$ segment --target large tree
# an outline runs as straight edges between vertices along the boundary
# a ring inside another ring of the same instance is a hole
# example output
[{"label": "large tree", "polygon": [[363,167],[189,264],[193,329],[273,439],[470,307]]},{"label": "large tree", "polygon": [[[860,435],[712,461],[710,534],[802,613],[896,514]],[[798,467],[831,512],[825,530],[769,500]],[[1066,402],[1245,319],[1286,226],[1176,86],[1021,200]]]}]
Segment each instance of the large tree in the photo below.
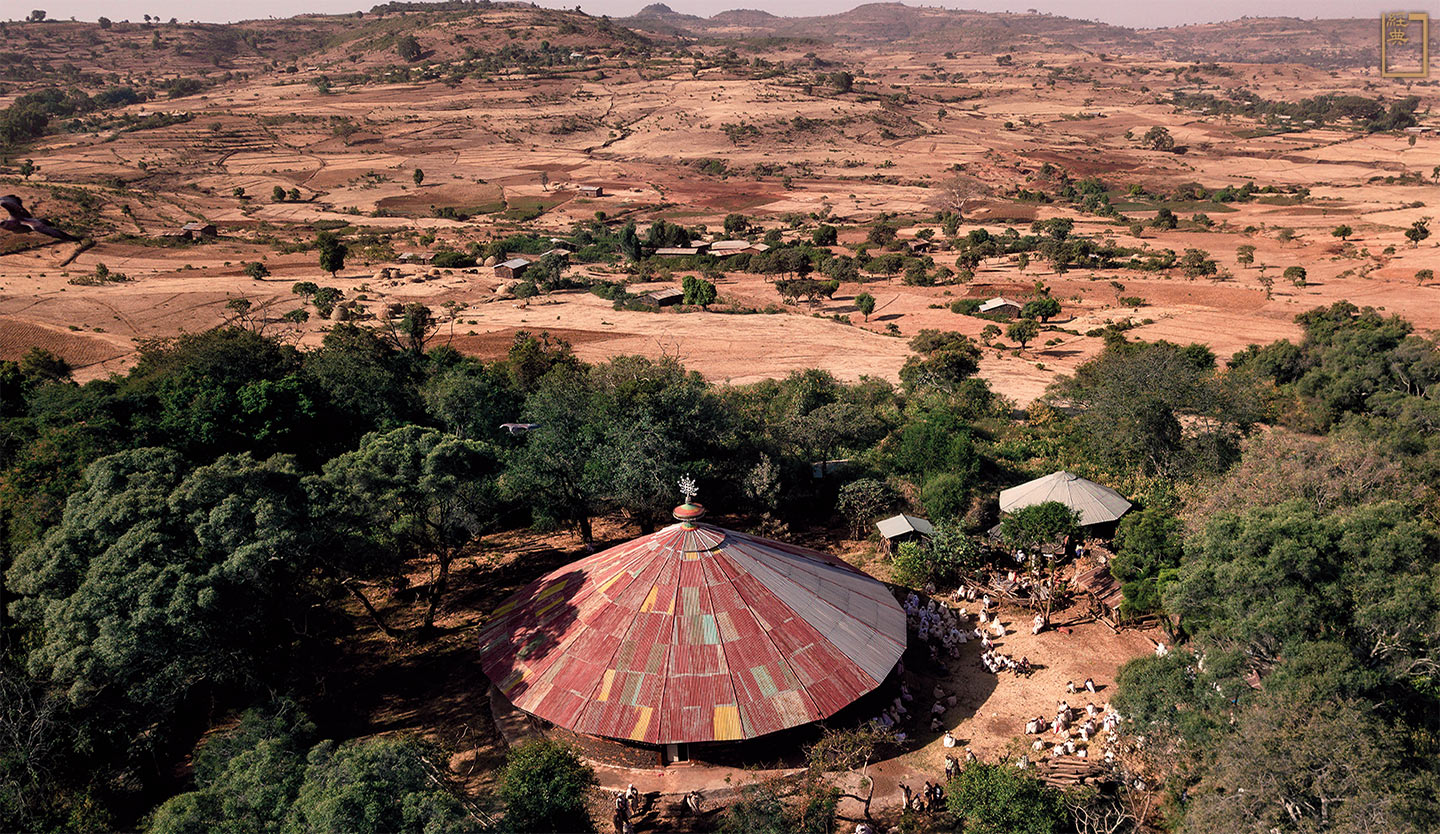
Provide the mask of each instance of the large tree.
[{"label": "large tree", "polygon": [[229,327],[143,343],[137,365],[115,390],[130,414],[132,431],[144,442],[202,456],[247,450],[262,454],[277,452],[307,453],[309,445],[320,437],[315,392],[301,374],[301,355],[292,348],[244,329]]},{"label": "large tree", "polygon": [[1080,528],[1080,515],[1059,501],[1049,501],[1013,510],[1001,522],[1000,537],[1008,547],[1030,549],[1056,542],[1078,535]]},{"label": "large tree", "polygon": [[595,420],[596,398],[585,371],[568,364],[559,364],[544,375],[524,405],[524,420],[538,425],[526,434],[523,444],[508,457],[504,481],[506,494],[529,509],[538,522],[575,524],[585,542],[593,541],[591,519],[604,508],[604,473],[597,463],[604,436]]},{"label": "large tree", "polygon": [[523,399],[514,389],[503,365],[488,365],[469,358],[457,358],[454,362],[437,369],[427,380],[421,392],[427,413],[451,434],[467,439],[500,442],[504,433],[501,424],[516,420],[521,410]]},{"label": "large tree", "polygon": [[343,268],[348,251],[348,247],[334,232],[322,231],[317,236],[317,246],[319,253],[319,264],[321,268],[334,276]]},{"label": "large tree", "polygon": [[102,458],[87,469],[83,488],[69,500],[61,523],[18,557],[7,578],[17,596],[9,611],[35,638],[28,655],[30,673],[64,690],[70,703],[90,717],[82,729],[90,747],[129,751],[137,757],[163,743],[176,726],[175,717],[200,699],[225,698],[285,674],[284,652],[307,595],[310,545],[307,505],[300,474],[288,457],[257,461],[246,455],[229,455],[192,471],[175,451],[147,447]]},{"label": "large tree", "polygon": [[1243,651],[1258,662],[1271,663],[1285,656],[1287,648],[1306,641],[1346,634],[1372,665],[1403,675],[1440,673],[1440,598],[1433,589],[1440,586],[1440,539],[1433,527],[1399,503],[1366,505],[1344,514],[1324,514],[1297,501],[1214,518],[1190,544],[1178,581],[1166,591],[1166,606],[1189,632],[1228,649]]},{"label": "large tree", "polygon": [[705,477],[719,458],[730,431],[723,411],[702,379],[669,357],[658,361],[629,355],[592,367],[588,378],[596,395],[593,418],[600,441],[596,458],[606,505],[625,511],[647,532],[656,518],[667,515],[676,502],[676,481],[683,474]]},{"label": "large tree", "polygon": [[980,349],[967,337],[957,332],[924,329],[911,339],[910,346],[921,356],[908,358],[900,373],[901,380],[909,390],[929,390],[952,391],[979,370]]},{"label": "large tree", "polygon": [[320,492],[329,504],[327,517],[372,545],[401,559],[428,557],[434,560],[423,624],[426,629],[432,627],[448,583],[451,568],[462,549],[496,524],[496,480],[499,468],[497,455],[486,443],[458,438],[433,429],[412,425],[364,437],[358,449],[326,463]]},{"label": "large tree", "polygon": [[1099,357],[1081,366],[1073,377],[1061,380],[1051,390],[1051,395],[1080,409],[1079,424],[1086,445],[1092,454],[1109,465],[1155,472],[1177,472],[1197,467],[1216,471],[1233,459],[1238,438],[1258,419],[1258,403],[1246,377],[1218,373],[1212,352],[1200,345],[1183,346],[1161,343],[1111,344]]},{"label": "large tree", "polygon": [[1238,834],[1267,834],[1274,831],[1319,831],[1349,834],[1384,831],[1388,834],[1418,834],[1432,829],[1434,818],[1421,809],[1432,803],[1422,770],[1407,760],[1404,740],[1367,702],[1345,697],[1317,700],[1283,689],[1265,696],[1257,706],[1247,711],[1218,748],[1204,778],[1192,791],[1183,831],[1192,833],[1223,831]]}]

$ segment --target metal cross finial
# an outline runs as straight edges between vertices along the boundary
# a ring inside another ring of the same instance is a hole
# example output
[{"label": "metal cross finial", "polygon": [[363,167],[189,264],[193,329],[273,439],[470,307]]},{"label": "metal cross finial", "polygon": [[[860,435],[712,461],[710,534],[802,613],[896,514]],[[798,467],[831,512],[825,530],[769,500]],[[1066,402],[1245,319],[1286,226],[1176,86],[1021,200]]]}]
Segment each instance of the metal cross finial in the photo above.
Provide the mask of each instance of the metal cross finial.
[{"label": "metal cross finial", "polygon": [[694,497],[698,494],[698,486],[696,482],[690,475],[686,474],[681,477],[678,482],[680,490],[684,496],[687,504],[692,502]]}]

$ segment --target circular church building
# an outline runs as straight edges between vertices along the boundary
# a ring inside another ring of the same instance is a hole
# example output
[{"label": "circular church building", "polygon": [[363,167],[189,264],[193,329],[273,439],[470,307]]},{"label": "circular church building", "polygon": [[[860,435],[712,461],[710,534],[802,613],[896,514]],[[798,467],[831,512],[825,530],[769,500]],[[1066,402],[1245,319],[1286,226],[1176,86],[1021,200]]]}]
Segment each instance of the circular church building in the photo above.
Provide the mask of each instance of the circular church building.
[{"label": "circular church building", "polygon": [[[483,671],[512,705],[546,722],[601,743],[585,745],[590,753],[632,764],[735,760],[747,741],[829,718],[880,686],[896,667],[906,646],[906,616],[885,585],[831,555],[702,523],[704,508],[689,502],[675,509],[676,524],[572,563],[527,585],[503,603],[480,636]],[[623,745],[619,756],[604,756],[605,746]],[[777,755],[767,740],[762,754]]]}]

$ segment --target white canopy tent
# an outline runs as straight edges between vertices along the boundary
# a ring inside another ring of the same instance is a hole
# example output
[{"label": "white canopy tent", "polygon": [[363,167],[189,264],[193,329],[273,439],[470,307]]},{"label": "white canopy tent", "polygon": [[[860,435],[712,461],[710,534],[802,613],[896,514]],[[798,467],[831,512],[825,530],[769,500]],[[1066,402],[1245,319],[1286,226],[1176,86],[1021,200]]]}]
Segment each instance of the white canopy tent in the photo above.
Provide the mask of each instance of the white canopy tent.
[{"label": "white canopy tent", "polygon": [[1053,501],[1060,502],[1078,513],[1082,525],[1087,526],[1116,521],[1131,508],[1132,504],[1114,490],[1065,471],[1059,471],[1000,492],[999,501],[1001,511],[1008,513],[1030,506]]}]

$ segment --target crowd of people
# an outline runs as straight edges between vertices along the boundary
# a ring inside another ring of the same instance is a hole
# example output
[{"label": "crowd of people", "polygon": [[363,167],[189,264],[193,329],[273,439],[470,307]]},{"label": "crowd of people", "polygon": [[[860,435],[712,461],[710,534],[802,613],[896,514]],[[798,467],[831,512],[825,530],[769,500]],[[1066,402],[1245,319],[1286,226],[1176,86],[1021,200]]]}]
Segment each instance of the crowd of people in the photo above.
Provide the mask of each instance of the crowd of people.
[{"label": "crowd of people", "polygon": [[[925,650],[941,676],[949,675],[948,663],[959,657],[961,647],[972,640],[980,642],[979,664],[986,672],[997,675],[1008,672],[1027,677],[1034,671],[1028,656],[1016,658],[1001,650],[999,642],[1008,632],[998,613],[998,603],[984,589],[969,585],[956,590],[952,600],[938,601],[932,586],[925,587],[926,596],[911,591],[903,602],[912,639]],[[1039,737],[1032,746],[1032,753],[1056,759],[1067,756],[1085,760],[1101,749],[1107,762],[1115,758],[1115,731],[1123,719],[1108,703],[1098,706],[1094,702],[1072,707],[1069,696],[1084,693],[1095,694],[1099,688],[1091,676],[1081,681],[1066,682],[1066,698],[1058,701],[1054,718],[1040,716],[1025,722],[1026,735]],[[944,784],[956,776],[963,766],[961,759],[949,751],[960,744],[949,730],[944,730],[943,745],[946,749],[944,781],[933,784],[928,781],[918,790],[902,783],[902,809],[924,813],[943,806]],[[916,717],[910,686],[903,683],[899,694],[877,720],[883,726],[894,728]],[[945,728],[944,713],[956,703],[956,697],[937,682],[931,693],[930,731],[937,732]],[[1006,591],[1017,591],[1022,583],[1038,584],[1042,582],[1011,570]],[[1050,626],[1046,617],[1038,612],[1029,622],[1031,634],[1040,634]],[[1030,755],[1021,755],[1015,764],[1024,769],[1034,765]],[[964,762],[974,762],[977,755],[968,747],[964,747]]]},{"label": "crowd of people", "polygon": [[927,779],[917,794],[908,784],[901,784],[902,796],[902,813],[913,812],[924,814],[932,813],[945,809],[945,791],[943,785],[938,783],[933,783]]},{"label": "crowd of people", "polygon": [[[1106,760],[1111,762],[1114,758],[1113,733],[1122,722],[1122,718],[1108,703],[1100,707],[1091,701],[1082,708],[1072,706],[1067,699],[1058,702],[1055,717],[1049,720],[1044,715],[1028,720],[1025,726],[1025,734],[1041,736],[1031,744],[1031,751],[1057,759],[1067,755],[1083,759],[1090,757],[1090,747],[1101,732],[1107,733],[1103,747]],[[1082,689],[1094,694],[1096,690],[1093,680],[1087,678],[1082,688],[1067,682],[1067,694],[1074,694]],[[1048,741],[1042,737],[1048,733],[1052,738]]]}]

